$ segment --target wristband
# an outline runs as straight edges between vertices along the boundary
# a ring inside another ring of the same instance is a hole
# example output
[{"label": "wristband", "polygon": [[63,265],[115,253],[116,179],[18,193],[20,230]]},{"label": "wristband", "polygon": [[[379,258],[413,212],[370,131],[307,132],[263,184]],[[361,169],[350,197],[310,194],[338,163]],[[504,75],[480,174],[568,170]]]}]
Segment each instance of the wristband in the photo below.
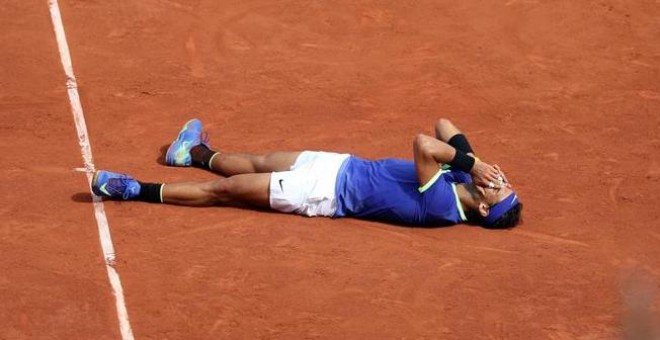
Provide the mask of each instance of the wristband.
[{"label": "wristband", "polygon": [[448,144],[455,148],[456,149],[461,151],[467,154],[468,153],[474,153],[472,148],[464,134],[456,134],[451,138],[449,139]]},{"label": "wristband", "polygon": [[454,159],[449,163],[452,167],[465,172],[470,173],[476,161],[475,158],[469,156],[465,153],[457,149]]}]

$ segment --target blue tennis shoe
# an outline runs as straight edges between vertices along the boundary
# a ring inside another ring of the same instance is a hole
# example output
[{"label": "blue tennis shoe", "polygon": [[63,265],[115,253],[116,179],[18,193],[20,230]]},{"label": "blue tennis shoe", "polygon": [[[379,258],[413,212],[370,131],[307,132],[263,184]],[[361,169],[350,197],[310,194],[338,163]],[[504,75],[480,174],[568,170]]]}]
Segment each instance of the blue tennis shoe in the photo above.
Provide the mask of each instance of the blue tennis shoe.
[{"label": "blue tennis shoe", "polygon": [[93,177],[92,184],[92,192],[98,196],[107,197],[114,199],[118,199],[129,200],[135,198],[139,195],[141,187],[137,180],[127,175],[105,171],[96,171]]},{"label": "blue tennis shoe", "polygon": [[192,119],[185,123],[182,129],[179,133],[177,137],[168,148],[165,159],[166,164],[170,166],[175,166],[184,167],[191,166],[192,162],[190,151],[192,148],[203,143],[206,145],[206,141],[202,140],[202,122],[198,119]]}]

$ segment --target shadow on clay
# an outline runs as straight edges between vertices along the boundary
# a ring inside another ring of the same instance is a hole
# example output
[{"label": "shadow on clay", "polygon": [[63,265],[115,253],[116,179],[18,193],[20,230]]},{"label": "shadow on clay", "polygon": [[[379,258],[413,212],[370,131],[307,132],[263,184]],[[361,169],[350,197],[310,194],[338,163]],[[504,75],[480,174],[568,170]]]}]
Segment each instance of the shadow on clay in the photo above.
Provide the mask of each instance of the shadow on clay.
[{"label": "shadow on clay", "polygon": [[166,154],[170,144],[166,144],[164,145],[159,148],[160,152],[158,157],[156,160],[156,161],[158,164],[166,166],[165,160],[165,156]]},{"label": "shadow on clay", "polygon": [[86,192],[79,192],[81,193],[76,193],[71,196],[71,200],[75,202],[82,203],[92,203],[93,201],[92,196],[90,193]]}]

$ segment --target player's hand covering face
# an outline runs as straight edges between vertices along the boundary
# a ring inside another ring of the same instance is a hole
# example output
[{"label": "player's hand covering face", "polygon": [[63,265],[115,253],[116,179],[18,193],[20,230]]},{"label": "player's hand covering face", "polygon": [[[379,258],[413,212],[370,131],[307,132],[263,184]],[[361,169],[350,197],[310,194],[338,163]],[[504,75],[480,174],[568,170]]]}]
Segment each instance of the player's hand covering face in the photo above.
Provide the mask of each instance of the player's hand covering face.
[{"label": "player's hand covering face", "polygon": [[476,181],[473,175],[473,180],[475,181],[477,189],[484,199],[484,200],[489,206],[493,206],[507,197],[513,192],[512,187],[502,169],[497,165],[493,165],[492,167],[497,173],[497,179],[493,186],[489,184],[491,183],[482,184]]},{"label": "player's hand covering face", "polygon": [[500,176],[501,176],[501,181],[498,181],[500,186],[505,186],[509,188],[513,188],[512,187],[505,174],[497,164],[496,164],[492,166],[498,171]]},{"label": "player's hand covering face", "polygon": [[497,165],[493,166],[484,162],[477,160],[474,165],[471,171],[472,178],[476,185],[486,188],[500,188],[505,186],[505,179],[504,175],[501,171]]}]

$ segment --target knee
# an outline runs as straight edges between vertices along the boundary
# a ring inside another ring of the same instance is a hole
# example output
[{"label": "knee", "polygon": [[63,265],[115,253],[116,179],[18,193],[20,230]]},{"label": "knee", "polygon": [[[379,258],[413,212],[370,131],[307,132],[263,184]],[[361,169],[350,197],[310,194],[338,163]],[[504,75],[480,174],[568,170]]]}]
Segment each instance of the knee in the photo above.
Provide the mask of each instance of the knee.
[{"label": "knee", "polygon": [[221,202],[225,201],[228,196],[233,192],[234,182],[230,176],[229,178],[225,178],[221,179],[211,182],[206,191],[217,201]]}]

